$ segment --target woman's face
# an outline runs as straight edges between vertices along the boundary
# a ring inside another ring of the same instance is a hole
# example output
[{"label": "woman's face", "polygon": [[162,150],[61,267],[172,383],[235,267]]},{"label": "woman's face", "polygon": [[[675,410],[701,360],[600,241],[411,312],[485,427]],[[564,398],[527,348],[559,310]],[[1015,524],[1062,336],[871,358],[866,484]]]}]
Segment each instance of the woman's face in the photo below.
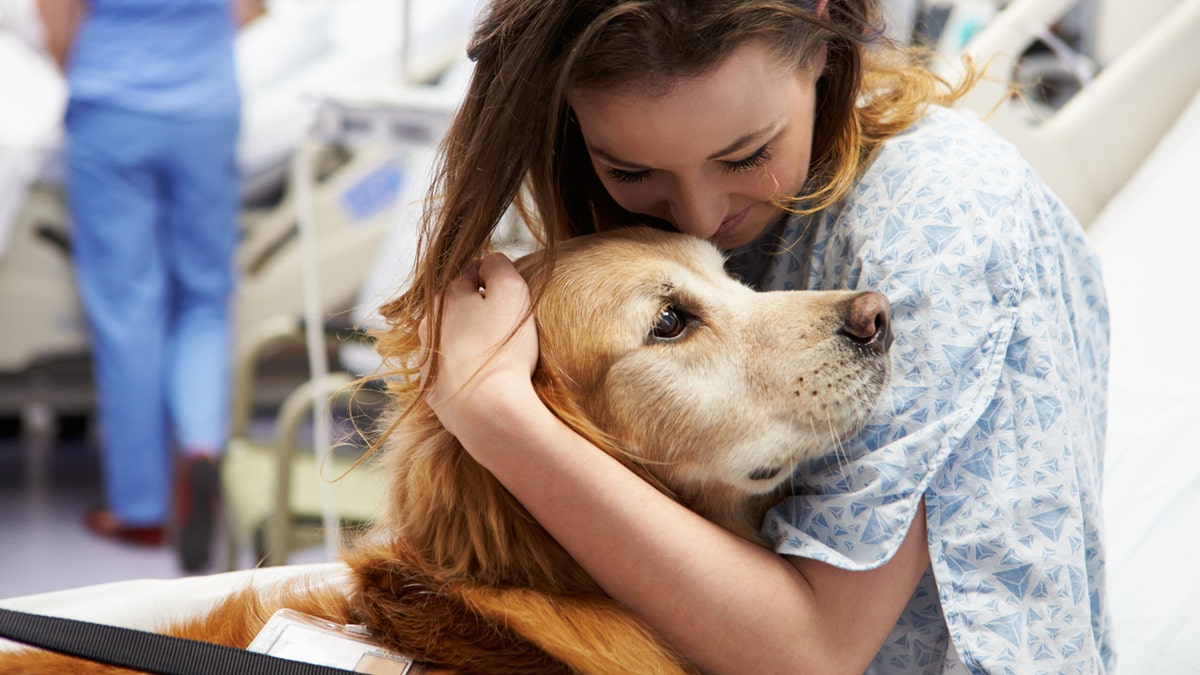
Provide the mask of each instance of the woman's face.
[{"label": "woman's face", "polygon": [[596,173],[613,199],[624,209],[668,221],[679,231],[705,238],[727,250],[751,242],[781,211],[772,201],[798,194],[805,181],[810,160],[815,102],[815,83],[824,64],[824,51],[810,67],[798,71],[761,43],[751,42],[739,47],[714,69],[701,75],[674,80],[666,93],[633,86],[602,90],[577,88],[569,98]]}]

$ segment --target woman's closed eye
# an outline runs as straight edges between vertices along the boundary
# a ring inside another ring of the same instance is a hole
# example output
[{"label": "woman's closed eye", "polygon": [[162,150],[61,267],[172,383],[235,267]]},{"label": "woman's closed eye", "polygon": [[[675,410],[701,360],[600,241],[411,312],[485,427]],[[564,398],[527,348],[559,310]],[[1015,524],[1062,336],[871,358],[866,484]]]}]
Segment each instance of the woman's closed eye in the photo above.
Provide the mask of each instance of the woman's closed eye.
[{"label": "woman's closed eye", "polygon": [[618,169],[614,167],[609,167],[605,169],[607,174],[614,182],[625,184],[633,184],[641,182],[647,179],[651,173],[649,169],[633,171]]},{"label": "woman's closed eye", "polygon": [[766,164],[770,160],[771,156],[769,144],[765,144],[746,157],[736,160],[725,160],[721,162],[725,169],[726,173],[737,172],[760,167]]},{"label": "woman's closed eye", "polygon": [[[765,144],[747,156],[736,160],[721,160],[720,163],[725,173],[732,173],[762,167],[771,159],[771,154],[769,144]],[[651,176],[652,169],[631,170],[621,169],[614,167],[607,167],[605,171],[609,178],[615,182],[623,184],[636,184],[646,180]]]}]

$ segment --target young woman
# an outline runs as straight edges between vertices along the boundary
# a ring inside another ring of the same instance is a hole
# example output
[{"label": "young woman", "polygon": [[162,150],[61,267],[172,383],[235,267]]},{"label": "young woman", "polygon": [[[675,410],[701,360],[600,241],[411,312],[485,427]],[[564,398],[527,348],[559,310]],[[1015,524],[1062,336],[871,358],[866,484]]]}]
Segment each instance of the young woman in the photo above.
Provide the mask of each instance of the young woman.
[{"label": "young woman", "polygon": [[[477,66],[466,102],[449,133],[414,284],[397,302],[401,336],[414,350],[431,345],[421,368],[427,395],[442,421],[614,598],[628,605],[705,672],[1102,672],[1113,662],[1105,602],[1099,495],[1105,412],[1106,310],[1099,272],[1076,221],[1016,153],[979,122],[945,108],[957,94],[930,74],[907,51],[885,43],[870,0],[639,0],[497,0],[487,9],[469,51]],[[892,386],[862,434],[836,453],[797,472],[793,495],[772,510],[762,528],[775,550],[754,546],[706,522],[648,486],[558,421],[535,397],[529,378],[537,359],[536,330],[527,317],[539,280],[527,286],[502,255],[485,255],[494,225],[517,196],[545,246],[584,233],[642,222],[707,238],[728,251],[730,269],[758,289],[857,288],[881,291],[891,299],[895,334]]]}]

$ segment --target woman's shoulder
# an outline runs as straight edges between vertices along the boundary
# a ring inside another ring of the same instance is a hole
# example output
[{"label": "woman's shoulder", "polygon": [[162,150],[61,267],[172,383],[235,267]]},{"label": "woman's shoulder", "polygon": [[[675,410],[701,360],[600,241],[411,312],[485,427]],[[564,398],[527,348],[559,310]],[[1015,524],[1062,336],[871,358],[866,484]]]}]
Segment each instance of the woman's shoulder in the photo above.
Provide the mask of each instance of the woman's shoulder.
[{"label": "woman's shoulder", "polygon": [[861,179],[868,180],[875,176],[905,174],[921,180],[937,177],[951,186],[961,187],[963,182],[985,179],[990,183],[1006,183],[1012,188],[1027,179],[1026,164],[1017,149],[971,112],[933,106],[928,112],[907,129],[884,141]]},{"label": "woman's shoulder", "polygon": [[960,211],[973,203],[994,206],[1044,186],[1014,146],[971,113],[935,106],[910,127],[883,142],[849,195],[849,205],[920,203],[936,209],[939,204],[952,205],[952,211]]},{"label": "woman's shoulder", "polygon": [[883,143],[883,151],[945,151],[951,145],[1003,148],[1004,153],[1016,154],[1015,148],[1001,137],[972,111],[933,105],[908,128],[894,135]]},{"label": "woman's shoulder", "polygon": [[1008,302],[1018,287],[1022,267],[1012,263],[1024,260],[1035,208],[1029,196],[1038,193],[1037,178],[1013,146],[976,118],[959,111],[936,107],[905,131],[885,142],[839,209],[827,216],[826,244],[839,254],[826,259],[833,267],[824,271],[844,275],[836,262],[839,258],[859,260],[865,269],[891,274],[920,294],[933,291],[928,275],[937,269],[963,269],[955,283],[944,285],[947,299],[966,299],[955,284],[963,284],[992,294],[1000,305]]}]

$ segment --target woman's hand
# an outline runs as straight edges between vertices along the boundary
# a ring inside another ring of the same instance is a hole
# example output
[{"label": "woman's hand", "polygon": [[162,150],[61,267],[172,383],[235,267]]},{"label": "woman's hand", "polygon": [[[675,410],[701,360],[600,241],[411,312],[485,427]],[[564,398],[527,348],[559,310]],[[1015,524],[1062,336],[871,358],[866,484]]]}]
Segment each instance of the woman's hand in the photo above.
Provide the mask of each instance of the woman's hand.
[{"label": "woman's hand", "polygon": [[[437,374],[425,397],[444,426],[470,448],[469,439],[484,437],[512,421],[508,415],[499,413],[501,407],[533,394],[531,376],[538,359],[537,330],[529,313],[530,297],[528,286],[510,261],[503,254],[495,253],[483,258],[451,283],[442,296],[443,323],[440,342],[421,372],[424,381],[433,357],[438,359]],[[422,321],[420,332],[423,349],[430,350],[428,325]]]}]

